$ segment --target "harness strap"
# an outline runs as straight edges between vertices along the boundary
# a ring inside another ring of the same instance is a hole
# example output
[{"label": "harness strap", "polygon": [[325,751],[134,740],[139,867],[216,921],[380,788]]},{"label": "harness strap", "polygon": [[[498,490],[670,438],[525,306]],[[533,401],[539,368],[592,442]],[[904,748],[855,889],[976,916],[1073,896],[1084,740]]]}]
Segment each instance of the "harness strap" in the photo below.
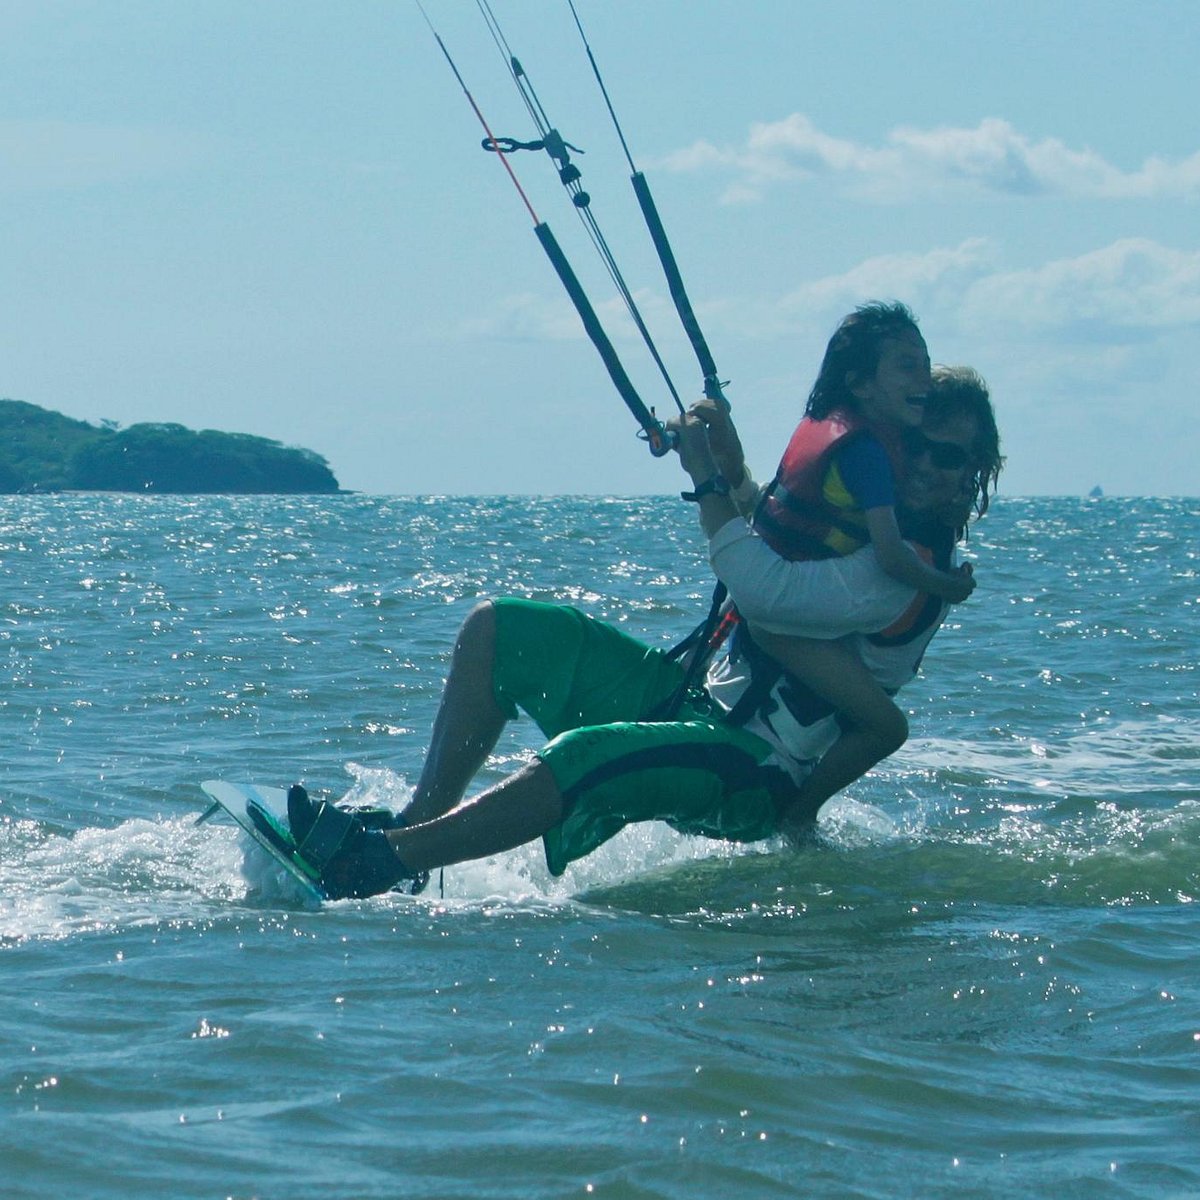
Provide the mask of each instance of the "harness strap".
[{"label": "harness strap", "polygon": [[644,719],[654,721],[669,721],[675,719],[685,699],[695,686],[698,678],[706,668],[713,654],[729,631],[722,620],[722,610],[728,594],[724,584],[719,581],[715,586],[708,614],[702,622],[665,654],[668,661],[680,660],[690,654],[683,678],[674,692]]},{"label": "harness strap", "polygon": [[740,623],[734,635],[736,649],[749,661],[751,672],[750,684],[725,716],[725,722],[736,727],[744,726],[766,701],[775,686],[784,673],[784,668],[774,659],[759,648],[753,641],[744,623]]}]

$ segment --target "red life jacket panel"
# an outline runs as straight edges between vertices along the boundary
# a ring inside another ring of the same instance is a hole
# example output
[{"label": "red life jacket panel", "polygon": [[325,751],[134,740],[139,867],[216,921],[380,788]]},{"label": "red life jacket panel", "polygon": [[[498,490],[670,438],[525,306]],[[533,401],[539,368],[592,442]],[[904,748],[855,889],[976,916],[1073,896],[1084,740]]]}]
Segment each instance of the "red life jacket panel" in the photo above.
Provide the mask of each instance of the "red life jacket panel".
[{"label": "red life jacket panel", "polygon": [[839,409],[820,421],[804,417],[792,435],[772,483],[767,488],[755,514],[754,528],[780,556],[792,561],[845,556],[869,544],[870,539],[864,511],[858,505],[841,476],[836,456],[853,439],[869,432],[883,442],[898,476],[899,458],[889,431],[880,431],[849,410]]},{"label": "red life jacket panel", "polygon": [[[865,516],[842,479],[835,458],[851,439],[870,433],[883,442],[898,480],[904,465],[892,430],[880,430],[848,410],[838,409],[822,420],[803,419],[792,435],[772,484],[767,488],[754,517],[754,528],[780,556],[794,562],[848,555],[870,543]],[[888,628],[873,636],[881,644],[900,644],[915,636],[941,613],[941,600],[919,592],[907,610]],[[914,545],[920,557],[932,564],[935,556],[927,546]]]}]

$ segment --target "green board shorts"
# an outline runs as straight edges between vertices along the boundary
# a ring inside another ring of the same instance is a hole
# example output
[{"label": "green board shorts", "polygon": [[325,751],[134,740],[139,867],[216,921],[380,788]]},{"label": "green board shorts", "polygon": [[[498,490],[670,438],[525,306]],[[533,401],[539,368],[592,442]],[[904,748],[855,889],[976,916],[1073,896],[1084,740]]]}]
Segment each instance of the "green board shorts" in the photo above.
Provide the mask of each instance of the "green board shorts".
[{"label": "green board shorts", "polygon": [[493,683],[496,700],[510,718],[523,709],[550,740],[537,755],[551,770],[565,803],[565,818],[543,836],[548,869],[556,876],[632,822],[661,820],[680,832],[736,841],[757,841],[777,834],[780,807],[795,791],[784,769],[767,761],[773,750],[763,739],[722,722],[719,709],[702,698],[686,700],[674,721],[653,721],[646,718],[678,689],[683,669],[663,653],[571,607],[514,599],[495,600],[496,640]]}]

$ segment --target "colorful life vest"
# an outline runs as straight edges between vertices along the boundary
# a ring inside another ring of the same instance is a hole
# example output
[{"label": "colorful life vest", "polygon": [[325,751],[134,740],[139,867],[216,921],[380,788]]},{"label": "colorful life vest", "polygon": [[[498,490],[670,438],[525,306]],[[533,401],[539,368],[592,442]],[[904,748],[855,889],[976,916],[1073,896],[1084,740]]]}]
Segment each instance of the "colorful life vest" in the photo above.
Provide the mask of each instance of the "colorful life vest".
[{"label": "colorful life vest", "polygon": [[793,433],[772,483],[767,488],[755,514],[754,528],[778,554],[791,561],[820,559],[847,555],[867,545],[870,540],[864,510],[860,509],[841,476],[836,459],[838,454],[852,439],[871,433],[883,443],[896,471],[902,461],[893,444],[894,438],[847,410],[838,409],[822,420],[804,418]]},{"label": "colorful life vest", "polygon": [[[857,508],[834,462],[837,451],[853,437],[872,432],[883,443],[899,479],[902,461],[893,438],[841,409],[822,421],[803,419],[790,441],[773,482],[767,489],[755,515],[755,528],[779,555],[792,561],[843,556],[870,543],[864,513]],[[731,634],[735,640],[734,653],[747,659],[752,680],[724,720],[741,726],[757,712],[783,702],[802,724],[809,724],[833,711],[830,705],[754,644],[736,609],[725,603],[726,591],[719,583],[708,619],[670,652],[669,658],[694,653],[693,669],[706,670],[712,655]],[[919,592],[906,610],[888,628],[868,637],[875,646],[894,647],[917,643],[913,666],[914,674],[928,642],[940,624],[947,606],[937,597]],[[955,539],[950,528],[925,522],[920,529],[901,529],[924,560],[944,571],[950,567]],[[671,720],[694,675],[690,674],[669,705],[651,719]],[[776,686],[786,675],[786,683],[775,696]]]}]

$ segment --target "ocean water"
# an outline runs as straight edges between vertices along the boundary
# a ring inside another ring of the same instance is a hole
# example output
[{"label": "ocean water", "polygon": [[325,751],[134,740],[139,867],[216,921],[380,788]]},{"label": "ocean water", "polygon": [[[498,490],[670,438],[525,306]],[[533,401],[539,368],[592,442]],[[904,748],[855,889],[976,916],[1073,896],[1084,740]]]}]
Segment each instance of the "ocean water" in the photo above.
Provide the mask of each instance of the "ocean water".
[{"label": "ocean water", "polygon": [[[418,774],[457,623],[480,597],[509,593],[574,603],[653,642],[671,642],[699,618],[710,587],[691,513],[675,499],[80,497],[0,500],[0,1004],[0,1192],[6,1197],[824,1197],[1179,1197],[1200,1195],[1200,731],[1197,718],[1200,500],[1001,499],[969,540],[981,587],[934,641],[922,675],[905,693],[914,736],[902,751],[829,808],[817,843],[800,851],[686,840],[657,825],[631,830],[554,882],[534,848],[446,871],[442,892],[307,907],[227,824],[196,825],[203,778],[253,779],[400,803]],[[499,779],[538,744],[531,725],[511,725],[482,779]]]}]

